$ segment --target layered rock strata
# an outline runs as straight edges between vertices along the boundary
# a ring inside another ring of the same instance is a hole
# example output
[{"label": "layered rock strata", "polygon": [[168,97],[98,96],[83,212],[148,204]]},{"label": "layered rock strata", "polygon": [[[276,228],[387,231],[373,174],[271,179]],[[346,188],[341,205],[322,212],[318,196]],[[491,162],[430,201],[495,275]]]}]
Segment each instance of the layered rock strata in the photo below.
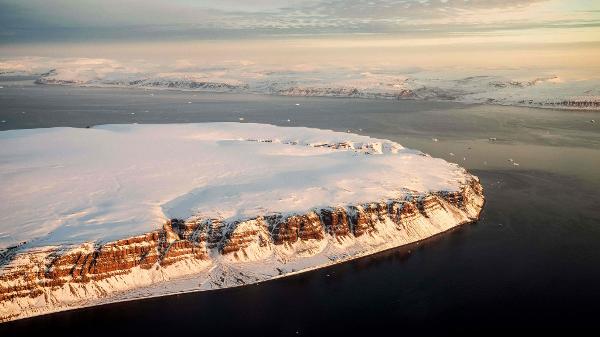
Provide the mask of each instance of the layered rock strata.
[{"label": "layered rock strata", "polygon": [[169,292],[151,286],[183,278],[193,278],[195,286],[190,290],[206,290],[259,282],[291,273],[307,270],[374,253],[427,238],[459,225],[476,221],[479,217],[484,201],[482,188],[477,177],[470,176],[457,192],[442,191],[426,194],[413,194],[401,199],[317,209],[313,209],[303,214],[267,214],[254,218],[228,223],[218,219],[193,218],[187,219],[172,219],[157,230],[138,236],[101,244],[87,243],[75,246],[58,246],[27,249],[12,247],[2,254],[0,264],[0,322],[71,308],[118,300],[118,295],[128,290],[148,288],[146,295],[161,295]]}]

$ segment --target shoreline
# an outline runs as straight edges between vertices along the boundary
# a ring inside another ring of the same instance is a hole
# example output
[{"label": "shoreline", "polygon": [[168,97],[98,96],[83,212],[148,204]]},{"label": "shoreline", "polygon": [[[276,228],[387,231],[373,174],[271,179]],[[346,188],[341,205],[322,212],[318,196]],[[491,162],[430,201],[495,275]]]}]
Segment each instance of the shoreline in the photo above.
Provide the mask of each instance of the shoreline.
[{"label": "shoreline", "polygon": [[[445,230],[428,237],[424,238],[398,246],[383,247],[382,249],[375,249],[362,255],[349,256],[332,262],[278,275],[259,281],[237,285],[211,289],[203,289],[199,288],[172,292],[158,293],[146,296],[135,297],[118,299],[118,297],[134,291],[139,291],[145,288],[139,288],[123,291],[106,298],[107,302],[101,300],[97,303],[92,303],[74,307],[69,307],[59,308],[55,310],[8,320],[0,320],[0,325],[7,325],[12,322],[28,320],[33,318],[71,311],[75,311],[87,308],[104,306],[113,304],[165,297],[205,292],[216,292],[257,285],[323,269],[359,259],[370,257],[397,249],[405,248],[413,245],[417,245],[422,242],[435,239],[448,233],[459,229],[463,226],[472,225],[478,222],[485,205],[485,198],[484,203],[480,210],[477,219],[453,226]],[[194,275],[184,276],[168,281],[164,281],[147,286],[147,288],[167,285],[172,282],[178,282],[195,279],[199,274]]]},{"label": "shoreline", "polygon": [[[330,95],[290,95],[248,90],[247,91],[241,90],[237,91],[233,90],[214,90],[183,88],[155,87],[116,85],[88,84],[66,83],[37,83],[37,76],[22,76],[28,78],[17,81],[25,82],[29,85],[42,87],[46,86],[51,87],[98,89],[129,90],[138,91],[162,91],[188,93],[217,94],[222,95],[245,95],[269,97],[284,98],[311,98],[344,99],[354,100],[399,102],[406,101],[425,102],[455,104],[465,106],[494,106],[527,108],[562,111],[579,111],[600,112],[600,104],[596,107],[573,107],[549,103],[543,104],[537,104],[494,102],[470,102],[448,99],[436,99],[412,97],[404,97],[380,96],[368,97],[357,95],[358,96]],[[0,83],[2,83],[2,77],[14,77],[0,75]]]},{"label": "shoreline", "polygon": [[[289,276],[342,263],[431,238],[459,226],[479,221],[485,202],[482,186],[476,177],[472,176],[459,192],[432,194],[399,204],[391,202],[381,214],[379,206],[358,209],[359,217],[344,213],[340,210],[321,212],[321,217],[313,220],[319,232],[307,232],[314,211],[303,215],[292,216],[272,229],[268,243],[263,247],[262,229],[252,229],[243,224],[259,223],[265,220],[249,220],[239,225],[214,248],[202,235],[196,239],[195,223],[174,222],[164,226],[163,231],[114,242],[94,248],[86,244],[66,251],[47,261],[54,251],[24,252],[6,266],[4,276],[5,298],[3,306],[7,311],[1,321],[12,321],[47,313],[130,300],[243,286]],[[296,226],[298,221],[304,221],[304,234],[294,240],[274,233],[285,233]],[[48,270],[42,273],[35,271],[44,266]]]}]

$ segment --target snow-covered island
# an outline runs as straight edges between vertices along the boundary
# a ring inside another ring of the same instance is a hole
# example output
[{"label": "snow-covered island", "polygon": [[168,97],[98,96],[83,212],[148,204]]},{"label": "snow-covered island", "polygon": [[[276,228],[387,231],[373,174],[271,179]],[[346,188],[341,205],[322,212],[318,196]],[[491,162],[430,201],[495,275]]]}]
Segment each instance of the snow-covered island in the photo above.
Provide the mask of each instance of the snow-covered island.
[{"label": "snow-covered island", "polygon": [[2,131],[0,137],[0,322],[67,309],[116,301],[188,291],[207,290],[250,284],[329,265],[417,241],[477,220],[484,203],[483,191],[478,179],[459,166],[404,147],[391,141],[326,130],[234,123],[208,123],[202,124],[128,125],[104,125],[87,129],[57,128]]},{"label": "snow-covered island", "polygon": [[361,98],[369,99],[437,101],[449,101],[470,104],[488,104],[574,110],[600,110],[600,79],[592,70],[573,74],[569,71],[553,69],[500,67],[470,69],[445,67],[424,69],[376,65],[353,67],[329,65],[301,65],[282,67],[244,61],[207,64],[203,62],[197,64],[191,61],[158,66],[154,63],[137,60],[133,63],[107,59],[81,58],[45,58],[19,57],[10,59],[0,59],[0,76],[36,76],[35,84],[114,88],[134,88],[146,90],[173,90],[199,92],[239,93],[284,96]]}]

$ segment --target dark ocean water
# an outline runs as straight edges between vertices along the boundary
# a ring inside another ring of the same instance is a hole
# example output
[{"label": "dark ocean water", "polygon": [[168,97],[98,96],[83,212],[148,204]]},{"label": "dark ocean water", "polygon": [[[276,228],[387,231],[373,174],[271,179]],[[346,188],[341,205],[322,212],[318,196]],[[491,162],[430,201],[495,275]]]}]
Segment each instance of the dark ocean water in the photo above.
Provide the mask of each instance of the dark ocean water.
[{"label": "dark ocean water", "polygon": [[352,99],[294,98],[224,94],[36,86],[10,79],[0,91],[0,129],[70,126],[80,127],[109,123],[173,123],[219,121],[261,122],[280,125],[307,126],[353,132],[390,139],[467,167],[482,179],[487,201],[481,220],[419,243],[323,269],[247,287],[164,297],[112,304],[36,317],[0,325],[0,336],[28,335],[32,333],[57,334],[62,336],[121,335],[233,335],[264,336],[389,334],[398,335],[413,333],[425,334],[531,332],[600,332],[600,126],[590,120],[600,121],[600,113],[410,101],[376,101]]}]

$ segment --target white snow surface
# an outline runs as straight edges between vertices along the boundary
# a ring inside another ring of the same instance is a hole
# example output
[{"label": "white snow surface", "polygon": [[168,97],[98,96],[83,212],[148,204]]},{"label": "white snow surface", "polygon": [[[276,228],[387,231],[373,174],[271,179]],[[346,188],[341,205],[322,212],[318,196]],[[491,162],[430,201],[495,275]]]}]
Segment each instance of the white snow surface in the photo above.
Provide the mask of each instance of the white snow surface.
[{"label": "white snow surface", "polygon": [[[27,240],[27,247],[109,241],[156,230],[169,218],[203,217],[230,220],[242,219],[273,213],[295,213],[317,208],[403,198],[409,194],[458,189],[468,178],[465,170],[441,159],[433,158],[390,141],[347,133],[305,128],[243,123],[206,123],[200,124],[124,125],[103,125],[88,129],[72,128],[55,128],[1,131],[0,139],[0,248],[6,248]],[[336,149],[319,145],[344,143],[349,147]]]},{"label": "white snow surface", "polygon": [[292,96],[353,97],[377,99],[408,99],[558,108],[600,110],[600,75],[593,69],[537,68],[533,69],[507,68],[467,68],[455,67],[430,69],[400,66],[367,65],[360,67],[346,67],[333,65],[305,66],[296,65],[285,68],[249,62],[227,62],[216,64],[189,61],[157,66],[156,64],[141,61],[125,62],[109,59],[81,58],[45,58],[19,57],[7,59],[0,58],[0,75],[38,75],[37,83],[99,87],[117,87],[195,91],[249,93]]}]

